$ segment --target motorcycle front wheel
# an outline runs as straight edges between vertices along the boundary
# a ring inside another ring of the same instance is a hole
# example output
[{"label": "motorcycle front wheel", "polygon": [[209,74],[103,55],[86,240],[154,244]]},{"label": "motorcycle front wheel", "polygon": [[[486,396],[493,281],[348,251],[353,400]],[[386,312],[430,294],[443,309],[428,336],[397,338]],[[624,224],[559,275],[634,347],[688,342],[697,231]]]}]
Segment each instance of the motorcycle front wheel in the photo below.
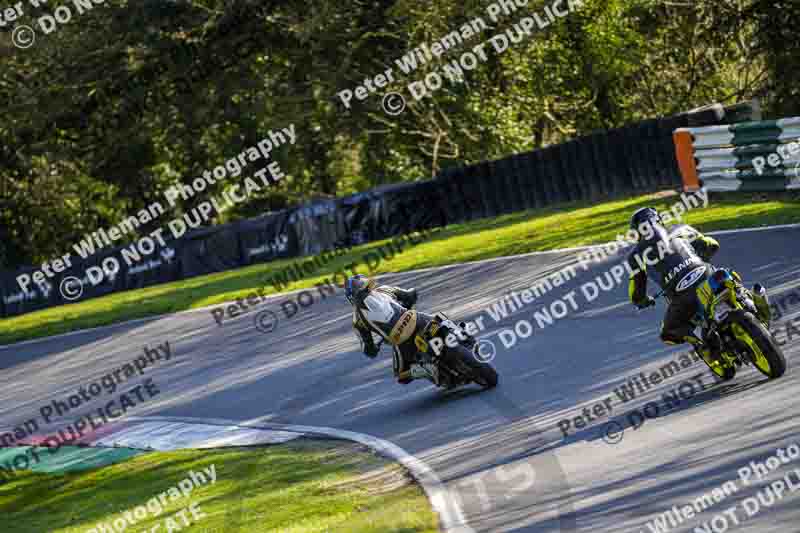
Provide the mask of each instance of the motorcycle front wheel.
[{"label": "motorcycle front wheel", "polygon": [[731,317],[731,329],[736,338],[747,347],[748,356],[758,370],[770,379],[776,379],[782,376],[786,370],[786,360],[784,354],[771,334],[761,322],[751,312],[741,312]]},{"label": "motorcycle front wheel", "polygon": [[499,381],[499,377],[495,369],[488,363],[482,362],[477,359],[470,350],[463,346],[459,346],[452,350],[453,359],[457,359],[457,363],[471,378],[474,382],[485,389],[491,389],[496,387]]}]

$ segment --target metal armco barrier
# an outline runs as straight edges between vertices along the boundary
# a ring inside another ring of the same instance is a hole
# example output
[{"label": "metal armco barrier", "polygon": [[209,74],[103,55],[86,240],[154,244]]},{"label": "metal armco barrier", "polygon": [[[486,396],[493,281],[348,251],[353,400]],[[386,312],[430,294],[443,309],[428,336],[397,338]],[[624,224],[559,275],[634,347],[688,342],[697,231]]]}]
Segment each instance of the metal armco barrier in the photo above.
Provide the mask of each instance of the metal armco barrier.
[{"label": "metal armco barrier", "polygon": [[[71,276],[86,281],[79,301],[116,292],[166,283],[258,263],[310,255],[451,224],[577,200],[588,200],[631,192],[646,192],[680,187],[682,182],[672,138],[674,129],[752,118],[758,112],[756,102],[724,107],[717,104],[670,117],[649,120],[608,131],[599,132],[529,152],[466,166],[444,168],[434,180],[392,184],[342,198],[324,199],[230,224],[199,228],[161,246],[139,263],[128,265],[122,260],[121,247],[101,251],[50,279],[43,288],[33,284],[28,294],[23,292],[15,279],[22,273],[30,274],[35,268],[0,271],[0,319],[68,303],[59,289],[63,280]],[[113,256],[122,268],[96,285],[88,282],[85,272]],[[158,220],[162,226],[170,219]]]},{"label": "metal armco barrier", "polygon": [[709,191],[779,191],[800,188],[800,116],[778,120],[750,122],[731,125],[694,128],[679,128],[674,133],[674,142],[685,189],[692,190],[704,185]]}]

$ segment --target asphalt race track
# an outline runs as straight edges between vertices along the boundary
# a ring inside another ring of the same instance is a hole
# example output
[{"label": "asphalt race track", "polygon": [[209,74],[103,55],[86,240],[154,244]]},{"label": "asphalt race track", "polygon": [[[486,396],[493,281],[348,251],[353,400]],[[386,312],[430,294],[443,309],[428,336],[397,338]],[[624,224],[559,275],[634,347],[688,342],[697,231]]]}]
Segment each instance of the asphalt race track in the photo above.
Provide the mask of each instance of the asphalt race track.
[{"label": "asphalt race track", "polygon": [[[394,443],[429,465],[461,504],[471,528],[477,532],[651,532],[647,523],[674,506],[683,507],[731,480],[739,489],[684,523],[661,531],[721,531],[773,533],[800,531],[800,494],[787,489],[781,498],[748,517],[742,502],[800,466],[800,459],[781,466],[760,483],[744,486],[737,472],[752,461],[765,461],[779,449],[800,442],[799,336],[780,334],[790,369],[782,379],[769,383],[755,369],[745,367],[731,384],[718,385],[701,362],[683,370],[625,403],[613,392],[632,376],[653,374],[686,351],[685,347],[665,347],[657,335],[665,304],[640,313],[627,303],[627,281],[563,318],[505,350],[496,333],[523,318],[532,321],[533,312],[575,289],[581,304],[580,287],[622,261],[622,255],[593,267],[497,324],[482,309],[511,290],[521,291],[546,275],[576,261],[576,251],[522,256],[389,276],[381,281],[420,290],[420,310],[442,310],[458,320],[484,316],[488,329],[481,334],[499,347],[494,363],[502,378],[498,388],[484,393],[472,388],[444,393],[422,380],[403,387],[393,381],[388,347],[374,361],[362,356],[350,327],[349,307],[342,296],[320,301],[264,335],[254,325],[255,311],[217,326],[208,309],[128,324],[1,349],[0,427],[10,427],[35,414],[43,403],[74,393],[78,387],[137,357],[144,347],[170,342],[173,358],[147,371],[162,394],[128,414],[232,419],[253,424],[297,424],[332,427],[376,436]],[[719,234],[722,247],[714,264],[736,268],[750,287],[757,280],[768,286],[773,301],[800,288],[800,228]],[[557,424],[609,399],[612,411],[563,435]],[[682,392],[681,401],[668,410],[661,398],[672,391]],[[780,319],[783,324],[800,315],[799,304]],[[650,418],[636,417],[648,401]],[[277,303],[264,306],[284,318]],[[799,489],[800,476],[789,477]]]}]

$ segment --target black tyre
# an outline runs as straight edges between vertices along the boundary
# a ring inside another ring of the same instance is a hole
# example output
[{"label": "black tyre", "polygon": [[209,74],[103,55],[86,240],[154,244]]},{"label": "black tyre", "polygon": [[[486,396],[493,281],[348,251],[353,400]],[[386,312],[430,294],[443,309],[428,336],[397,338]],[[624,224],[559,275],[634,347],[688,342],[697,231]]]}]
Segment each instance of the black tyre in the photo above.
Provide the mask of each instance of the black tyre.
[{"label": "black tyre", "polygon": [[748,312],[741,312],[731,317],[731,326],[735,335],[748,349],[748,355],[756,368],[770,379],[777,379],[785,373],[787,364],[784,354],[769,331],[765,327],[755,316]]},{"label": "black tyre", "polygon": [[471,375],[473,381],[477,384],[485,389],[491,389],[496,387],[499,381],[499,377],[495,369],[488,363],[482,362],[477,359],[470,350],[463,346],[459,346],[457,350],[453,350],[453,354],[458,357],[460,365],[465,368]]}]

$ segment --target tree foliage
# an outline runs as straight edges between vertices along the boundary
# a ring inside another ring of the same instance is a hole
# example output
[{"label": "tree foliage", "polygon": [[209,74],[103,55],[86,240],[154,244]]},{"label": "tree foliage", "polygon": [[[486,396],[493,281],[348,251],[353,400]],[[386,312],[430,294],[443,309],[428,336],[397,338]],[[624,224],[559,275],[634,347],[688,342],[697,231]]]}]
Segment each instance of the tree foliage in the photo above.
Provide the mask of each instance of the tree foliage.
[{"label": "tree foliage", "polygon": [[[168,186],[191,181],[265,137],[269,130],[295,125],[299,141],[272,154],[289,178],[214,222],[255,215],[322,196],[340,195],[392,182],[430,178],[446,167],[497,158],[650,117],[667,115],[714,102],[730,103],[757,96],[775,117],[799,114],[800,43],[795,30],[800,4],[792,0],[695,0],[687,3],[650,0],[585,0],[583,8],[499,53],[487,44],[486,57],[458,83],[445,78],[441,89],[417,101],[406,87],[511,27],[525,16],[552,3],[531,0],[527,6],[494,22],[486,14],[487,1],[467,0],[299,0],[291,3],[272,0],[109,0],[78,16],[73,2],[61,2],[72,7],[73,20],[44,35],[36,19],[54,12],[59,2],[25,6],[24,22],[37,30],[36,44],[24,51],[11,45],[11,24],[1,40],[0,98],[6,103],[0,128],[0,267],[39,262],[64,252],[86,232],[109,226],[157,200]],[[487,29],[405,76],[394,61],[423,43],[431,44],[478,17],[487,22]],[[365,100],[353,99],[348,110],[337,95],[392,67],[395,80]],[[382,95],[393,90],[405,95],[409,107],[396,117],[381,109]],[[203,196],[185,200],[171,215],[176,216],[198,205]],[[205,194],[219,194],[236,180],[214,184]]]}]

